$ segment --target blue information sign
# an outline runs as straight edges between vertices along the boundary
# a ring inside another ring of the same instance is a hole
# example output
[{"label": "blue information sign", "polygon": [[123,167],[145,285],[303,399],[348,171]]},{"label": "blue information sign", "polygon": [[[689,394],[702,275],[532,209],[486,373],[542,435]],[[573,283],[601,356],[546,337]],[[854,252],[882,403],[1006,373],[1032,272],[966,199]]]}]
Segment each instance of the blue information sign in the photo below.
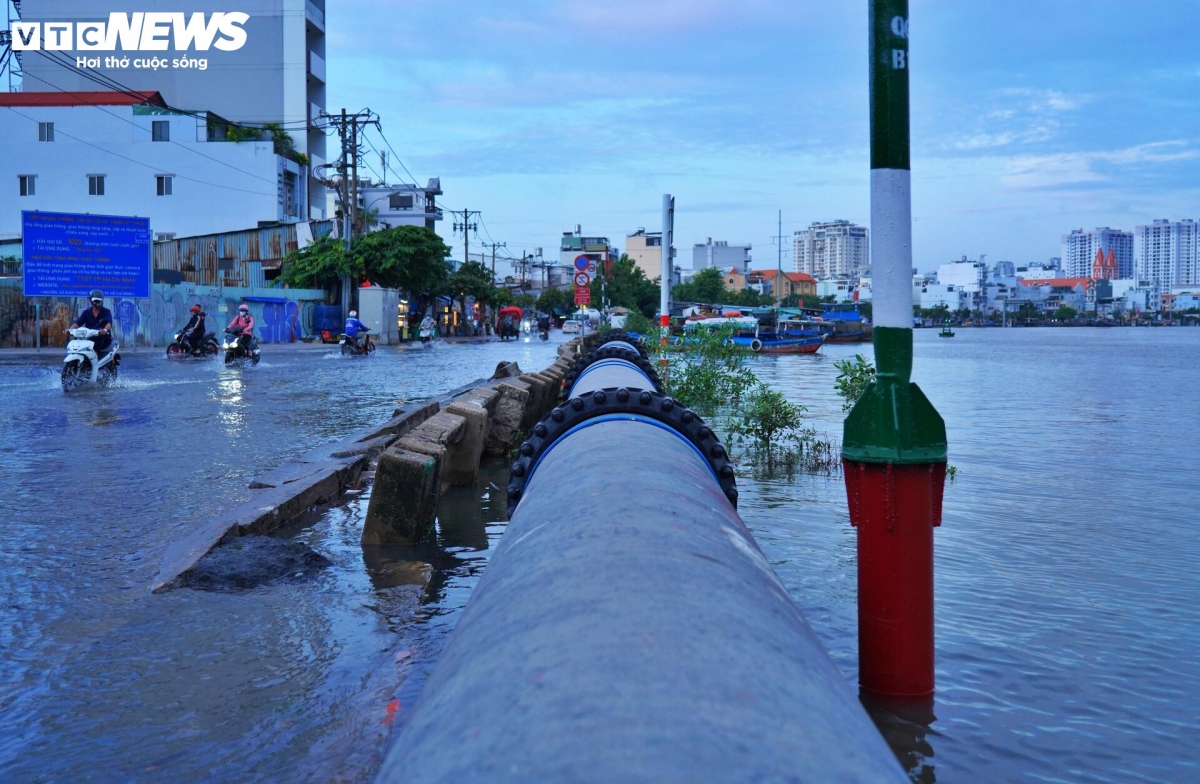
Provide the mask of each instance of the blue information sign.
[{"label": "blue information sign", "polygon": [[27,211],[22,211],[24,296],[86,297],[91,289],[100,289],[107,298],[149,298],[151,285],[151,238],[148,218]]},{"label": "blue information sign", "polygon": [[579,271],[586,271],[591,261],[586,255],[580,255],[575,258],[574,263],[575,268]]}]

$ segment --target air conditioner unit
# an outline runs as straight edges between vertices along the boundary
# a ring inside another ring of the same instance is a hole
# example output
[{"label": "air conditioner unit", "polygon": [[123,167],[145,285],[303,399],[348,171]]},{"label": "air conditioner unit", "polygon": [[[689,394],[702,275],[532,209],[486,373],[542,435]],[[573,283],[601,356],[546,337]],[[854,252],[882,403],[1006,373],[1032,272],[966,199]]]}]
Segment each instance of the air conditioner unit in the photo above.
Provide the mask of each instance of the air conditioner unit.
[{"label": "air conditioner unit", "polygon": [[163,242],[173,240],[176,238],[176,233],[172,232],[159,232],[155,234],[155,242]]}]

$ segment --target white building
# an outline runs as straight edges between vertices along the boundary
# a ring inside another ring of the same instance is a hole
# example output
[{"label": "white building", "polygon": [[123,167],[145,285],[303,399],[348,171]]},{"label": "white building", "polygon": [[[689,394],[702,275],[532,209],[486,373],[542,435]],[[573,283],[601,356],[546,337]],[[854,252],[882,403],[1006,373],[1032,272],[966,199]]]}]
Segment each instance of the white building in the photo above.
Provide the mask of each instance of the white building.
[{"label": "white building", "polygon": [[[108,23],[112,12],[131,19],[138,12],[180,11],[188,18],[199,11],[210,21],[212,13],[237,11],[250,15],[242,27],[247,37],[243,46],[229,52],[212,45],[202,51],[192,46],[181,52],[174,47],[173,32],[169,51],[147,53],[204,62],[203,66],[155,68],[105,67],[105,56],[139,57],[139,51],[38,50],[21,52],[22,89],[26,91],[91,91],[99,88],[91,77],[114,80],[121,89],[160,92],[169,107],[212,112],[232,122],[257,126],[276,122],[293,137],[296,151],[310,158],[309,174],[328,160],[325,132],[314,122],[325,108],[326,93],[325,0],[195,0],[165,8],[161,0],[23,0],[18,7],[22,23],[79,22]],[[313,219],[324,218],[325,200],[322,182],[307,176],[306,210],[311,204]],[[100,58],[96,68],[76,68],[77,57]],[[71,45],[78,45],[78,38],[68,38]]]},{"label": "white building", "polygon": [[1098,250],[1103,251],[1106,256],[1111,249],[1117,264],[1117,278],[1129,278],[1134,276],[1134,246],[1133,233],[1102,227],[1086,232],[1080,228],[1062,236],[1062,276],[1067,278],[1092,277],[1095,258]]},{"label": "white building", "polygon": [[711,237],[706,239],[706,243],[694,243],[693,248],[693,257],[692,264],[693,270],[698,270],[708,267],[715,267],[722,270],[736,269],[739,273],[745,273],[750,270],[752,261],[751,254],[752,244],[741,244],[731,245],[726,241],[713,241]]},{"label": "white building", "polygon": [[938,283],[944,286],[951,285],[959,289],[973,293],[979,293],[987,279],[988,270],[986,265],[983,261],[969,260],[964,255],[962,259],[939,265],[937,276]]},{"label": "white building", "polygon": [[1200,224],[1190,218],[1176,222],[1165,220],[1154,220],[1152,224],[1137,226],[1135,232],[1137,252],[1136,276],[1140,281],[1156,283],[1163,291],[1175,286],[1200,284]]},{"label": "white building", "polygon": [[[364,181],[360,185],[358,191],[358,209],[360,215],[367,214],[374,216],[375,226],[366,225],[365,229],[393,228],[402,225],[413,225],[434,229],[436,222],[443,219],[443,210],[437,204],[437,196],[442,195],[439,178],[430,178],[424,188],[411,184],[374,184]],[[335,204],[340,205],[340,201],[335,197]]]},{"label": "white building", "polygon": [[819,298],[824,299],[831,296],[835,298],[833,302],[842,302],[853,301],[853,297],[856,286],[856,282],[846,278],[830,280],[818,280],[816,286],[816,293]]},{"label": "white building", "polygon": [[944,305],[951,311],[970,307],[970,294],[956,285],[939,283],[926,285],[921,292],[919,306],[924,309],[931,309]]},{"label": "white building", "polygon": [[819,280],[842,277],[857,278],[870,270],[870,253],[868,229],[845,220],[836,220],[831,222],[813,222],[808,229],[793,232],[793,271],[808,273]]},{"label": "white building", "polygon": [[183,114],[168,108],[156,92],[137,97],[122,93],[60,93],[17,92],[0,95],[0,236],[20,236],[22,210],[106,214],[148,217],[154,234],[188,236],[244,229],[261,223],[298,222],[307,214],[304,165],[277,153],[273,141],[227,141],[226,126],[221,118],[205,113]]},{"label": "white building", "polygon": [[1016,267],[1015,276],[1020,280],[1054,279],[1063,277],[1060,258],[1053,257],[1047,262],[1036,262],[1023,266]]}]

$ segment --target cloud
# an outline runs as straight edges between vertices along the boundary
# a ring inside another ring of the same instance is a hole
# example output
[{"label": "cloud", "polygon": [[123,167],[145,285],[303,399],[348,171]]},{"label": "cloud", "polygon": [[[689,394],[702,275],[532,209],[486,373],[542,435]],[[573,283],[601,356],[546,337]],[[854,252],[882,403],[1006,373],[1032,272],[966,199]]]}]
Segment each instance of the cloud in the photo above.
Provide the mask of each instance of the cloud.
[{"label": "cloud", "polygon": [[[1017,156],[1010,159],[1002,180],[1007,187],[1019,191],[1073,188],[1099,183],[1123,181],[1128,185],[1131,180],[1144,178],[1157,166],[1200,158],[1200,152],[1192,141],[1174,140],[1138,145],[1116,150],[1092,152],[1066,152],[1043,155]],[[1129,166],[1149,167],[1141,172],[1129,172]]]}]

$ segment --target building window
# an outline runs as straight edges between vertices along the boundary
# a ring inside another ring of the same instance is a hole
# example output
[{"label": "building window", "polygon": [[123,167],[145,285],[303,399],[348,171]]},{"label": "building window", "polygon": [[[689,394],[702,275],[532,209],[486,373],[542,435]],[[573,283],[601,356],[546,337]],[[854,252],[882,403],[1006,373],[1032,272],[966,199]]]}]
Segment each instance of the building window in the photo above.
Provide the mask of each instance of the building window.
[{"label": "building window", "polygon": [[34,196],[36,192],[36,175],[19,175],[19,195],[23,197],[26,196]]},{"label": "building window", "polygon": [[389,206],[390,210],[412,209],[414,204],[414,198],[412,194],[392,194],[389,199]]},{"label": "building window", "polygon": [[165,142],[170,141],[169,125],[169,121],[152,121],[152,141],[157,142]]},{"label": "building window", "polygon": [[105,193],[105,175],[99,174],[95,175],[88,175],[88,183],[89,195],[94,196],[103,196]]},{"label": "building window", "polygon": [[54,142],[54,122],[39,122],[39,142]]},{"label": "building window", "polygon": [[173,192],[173,175],[156,175],[156,190],[158,196],[171,196]]}]

